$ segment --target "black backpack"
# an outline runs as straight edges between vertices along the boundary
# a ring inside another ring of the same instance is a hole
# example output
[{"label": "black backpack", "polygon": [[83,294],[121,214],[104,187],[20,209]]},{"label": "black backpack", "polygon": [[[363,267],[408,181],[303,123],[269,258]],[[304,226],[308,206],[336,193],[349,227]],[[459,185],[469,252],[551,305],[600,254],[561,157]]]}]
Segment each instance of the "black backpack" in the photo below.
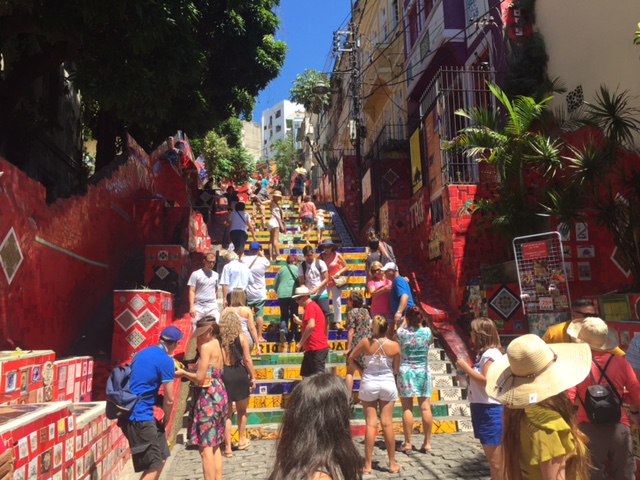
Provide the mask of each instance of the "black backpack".
[{"label": "black backpack", "polygon": [[[614,355],[612,354],[603,369],[597,362],[593,362],[601,372],[600,379],[596,382],[592,372],[589,373],[594,384],[587,387],[584,402],[581,398],[580,400],[591,423],[604,424],[618,423],[621,418],[621,412],[622,400],[611,381],[606,374],[606,370]],[[601,385],[600,383],[604,377],[609,385]]]}]

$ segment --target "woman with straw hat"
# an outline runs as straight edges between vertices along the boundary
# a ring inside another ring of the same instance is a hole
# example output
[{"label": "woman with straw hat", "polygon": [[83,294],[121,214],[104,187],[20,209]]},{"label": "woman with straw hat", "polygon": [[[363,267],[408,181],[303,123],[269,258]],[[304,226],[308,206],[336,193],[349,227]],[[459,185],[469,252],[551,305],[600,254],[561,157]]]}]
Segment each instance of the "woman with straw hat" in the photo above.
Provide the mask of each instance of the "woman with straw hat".
[{"label": "woman with straw hat", "polygon": [[510,480],[537,480],[580,479],[585,480],[589,477],[587,452],[584,443],[585,437],[578,429],[573,407],[566,390],[580,383],[589,373],[591,357],[588,345],[574,344],[545,344],[537,335],[527,334],[512,341],[505,356],[498,358],[488,370],[486,390],[488,395],[506,406],[504,414],[503,438],[504,476]]},{"label": "woman with straw hat", "polygon": [[283,213],[279,203],[282,198],[282,194],[278,191],[274,191],[271,195],[270,205],[271,213],[271,217],[268,223],[270,238],[269,248],[270,254],[270,259],[273,261],[280,261],[283,259],[279,257],[279,251],[280,247],[279,242],[279,235],[286,232],[286,226],[283,219]]},{"label": "woman with straw hat", "polygon": [[175,373],[176,377],[185,377],[196,385],[193,418],[190,422],[189,428],[191,441],[199,447],[205,479],[222,480],[222,459],[220,447],[224,440],[228,398],[226,390],[222,380],[223,364],[223,355],[219,339],[220,329],[212,317],[204,317],[197,325],[191,337],[196,339],[199,356],[196,373],[194,373],[178,368]]},{"label": "woman with straw hat", "polygon": [[[569,325],[567,332],[577,343],[586,343],[591,348],[592,362],[588,377],[575,387],[569,389],[569,396],[572,401],[577,396],[579,400],[577,417],[579,428],[589,439],[587,446],[591,456],[591,461],[594,468],[591,473],[590,480],[602,480],[605,474],[605,463],[608,458],[610,478],[614,480],[635,480],[636,465],[629,418],[622,406],[622,397],[626,389],[629,394],[628,403],[632,404],[630,411],[636,422],[640,413],[637,405],[640,405],[640,384],[631,366],[623,356],[608,353],[618,347],[619,339],[616,331],[608,327],[602,319],[595,317],[589,317],[580,322],[575,322]],[[587,401],[587,389],[594,384],[608,385],[614,402],[608,404],[598,412],[586,407]],[[599,418],[612,415],[614,418]],[[621,400],[618,404],[615,399]]]}]

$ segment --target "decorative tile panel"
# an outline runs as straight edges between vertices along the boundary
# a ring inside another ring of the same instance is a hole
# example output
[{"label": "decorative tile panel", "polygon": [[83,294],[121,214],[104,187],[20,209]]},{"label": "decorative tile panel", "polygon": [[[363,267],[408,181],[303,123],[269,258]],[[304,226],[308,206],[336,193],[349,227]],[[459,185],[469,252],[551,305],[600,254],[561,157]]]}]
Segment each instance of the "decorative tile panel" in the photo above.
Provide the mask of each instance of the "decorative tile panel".
[{"label": "decorative tile panel", "polygon": [[124,330],[127,331],[136,323],[137,319],[135,315],[130,310],[126,309],[124,312],[115,319],[116,323]]},{"label": "decorative tile panel", "polygon": [[138,321],[143,328],[147,331],[155,324],[160,320],[148,310],[147,310],[138,317]]},{"label": "decorative tile panel", "polygon": [[8,282],[10,285],[14,278],[23,260],[23,257],[13,226],[9,231],[0,245],[0,262]]},{"label": "decorative tile panel", "polygon": [[139,295],[135,295],[129,302],[129,306],[131,306],[134,311],[137,312],[139,311],[145,306],[146,302]]},{"label": "decorative tile panel", "polygon": [[133,330],[131,334],[130,334],[126,337],[126,341],[135,349],[137,349],[145,340],[145,338],[143,334],[136,330]]},{"label": "decorative tile panel", "polygon": [[509,320],[520,306],[521,302],[519,298],[505,286],[502,286],[489,301],[489,304],[497,314],[501,316],[505,320]]}]

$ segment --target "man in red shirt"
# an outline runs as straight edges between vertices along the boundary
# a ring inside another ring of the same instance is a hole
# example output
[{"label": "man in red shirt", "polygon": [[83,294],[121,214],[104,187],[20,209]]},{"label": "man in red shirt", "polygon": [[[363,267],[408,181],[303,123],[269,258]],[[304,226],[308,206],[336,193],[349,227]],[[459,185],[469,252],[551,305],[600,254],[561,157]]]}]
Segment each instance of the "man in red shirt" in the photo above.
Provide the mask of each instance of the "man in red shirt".
[{"label": "man in red shirt", "polygon": [[319,305],[310,298],[310,290],[305,286],[301,286],[296,289],[292,297],[304,310],[304,315],[302,321],[297,315],[293,315],[294,322],[301,326],[301,339],[297,345],[298,351],[304,350],[304,354],[300,373],[301,377],[306,377],[325,371],[325,365],[329,350],[329,346],[326,331],[326,320],[323,312]]},{"label": "man in red shirt", "polygon": [[630,411],[635,423],[639,415],[640,395],[640,384],[632,368],[623,356],[611,353],[618,345],[619,339],[616,331],[608,328],[607,324],[601,319],[596,317],[589,317],[580,322],[574,322],[567,329],[568,335],[576,342],[589,343],[592,353],[592,362],[591,373],[581,383],[567,390],[572,403],[577,396],[580,400],[578,406],[577,419],[579,423],[579,428],[589,439],[587,447],[591,455],[592,471],[591,480],[604,479],[605,463],[608,458],[610,478],[617,480],[625,480],[634,479],[636,466],[633,443],[630,431],[630,420],[624,408],[620,407],[620,417],[617,422],[605,423],[597,423],[589,418],[584,405],[588,387],[597,383],[610,386],[616,396],[631,405]]}]

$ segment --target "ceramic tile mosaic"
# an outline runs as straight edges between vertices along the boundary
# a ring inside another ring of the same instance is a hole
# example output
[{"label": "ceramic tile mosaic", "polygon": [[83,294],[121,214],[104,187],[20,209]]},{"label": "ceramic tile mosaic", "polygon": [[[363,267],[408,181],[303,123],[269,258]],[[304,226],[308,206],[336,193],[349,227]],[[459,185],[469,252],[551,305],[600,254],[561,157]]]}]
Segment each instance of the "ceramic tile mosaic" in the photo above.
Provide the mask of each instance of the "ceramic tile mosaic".
[{"label": "ceramic tile mosaic", "polygon": [[135,349],[136,349],[143,343],[145,339],[144,335],[137,330],[133,330],[126,338],[126,341]]},{"label": "ceramic tile mosaic", "polygon": [[448,404],[449,416],[470,416],[470,408],[468,404],[464,403],[455,403],[451,404]]},{"label": "ceramic tile mosaic", "polygon": [[448,364],[444,362],[429,362],[428,366],[431,373],[434,374],[445,374],[450,373],[448,370]]},{"label": "ceramic tile mosaic", "polygon": [[0,245],[0,263],[7,279],[7,283],[11,284],[24,258],[17,238],[13,226],[8,232]]},{"label": "ceramic tile mosaic", "polygon": [[127,309],[121,313],[115,320],[115,321],[122,329],[126,331],[130,329],[136,322],[138,318],[129,310]]},{"label": "ceramic tile mosaic", "polygon": [[432,381],[433,383],[433,387],[436,388],[443,389],[441,388],[453,387],[453,380],[451,377],[447,376],[436,376],[438,377],[433,377]]},{"label": "ceramic tile mosaic", "polygon": [[[128,303],[131,308],[136,312],[140,311],[146,304],[146,301],[139,295],[135,295]],[[150,298],[150,303],[153,303]]]},{"label": "ceramic tile mosaic", "polygon": [[461,389],[457,388],[444,388],[439,390],[439,395],[441,400],[457,400],[461,398],[462,394]]},{"label": "ceramic tile mosaic", "polygon": [[138,316],[137,320],[140,325],[147,331],[160,320],[148,310],[145,310],[142,314]]},{"label": "ceramic tile mosaic", "polygon": [[520,306],[521,302],[519,298],[505,286],[501,287],[488,302],[488,303],[499,316],[505,320],[509,320]]}]

